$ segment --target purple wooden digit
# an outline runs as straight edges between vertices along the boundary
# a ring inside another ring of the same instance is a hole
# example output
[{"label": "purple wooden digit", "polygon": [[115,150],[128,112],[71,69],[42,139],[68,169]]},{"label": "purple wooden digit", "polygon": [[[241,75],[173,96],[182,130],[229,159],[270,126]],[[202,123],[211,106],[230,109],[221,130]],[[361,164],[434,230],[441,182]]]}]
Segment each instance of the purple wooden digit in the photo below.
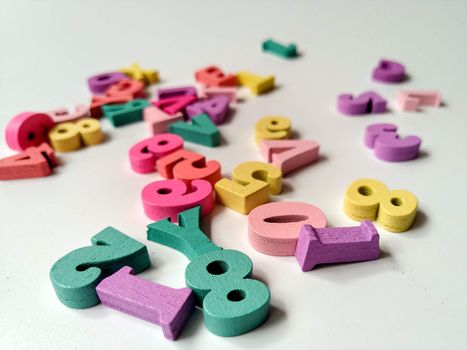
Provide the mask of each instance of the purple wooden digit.
[{"label": "purple wooden digit", "polygon": [[338,96],[337,109],[342,113],[349,115],[361,115],[371,113],[382,113],[386,111],[386,100],[375,92],[373,91],[370,91],[363,93],[354,99],[352,94],[342,94]]},{"label": "purple wooden digit", "polygon": [[378,81],[391,83],[395,83],[402,82],[405,77],[405,69],[404,65],[394,61],[383,59],[381,59],[377,67],[373,71],[373,79]]},{"label": "purple wooden digit", "polygon": [[110,72],[108,73],[104,73],[93,76],[88,79],[88,84],[90,91],[97,94],[101,94],[105,92],[111,85],[115,84],[124,79],[129,79],[125,74],[118,72]]},{"label": "purple wooden digit", "polygon": [[382,160],[393,162],[407,161],[415,158],[418,156],[422,139],[416,136],[408,136],[402,139],[400,139],[397,133],[397,126],[393,124],[388,124],[382,123],[380,124],[374,124],[367,127],[366,129],[364,142],[367,147],[374,149],[374,153],[376,157]]},{"label": "purple wooden digit", "polygon": [[350,262],[373,260],[378,258],[380,254],[379,247],[379,236],[377,231],[373,224],[369,221],[363,221],[360,226],[352,227],[326,228],[314,228],[310,225],[303,225],[301,229],[296,249],[295,255],[300,266],[303,271],[307,271],[311,270],[318,264]]},{"label": "purple wooden digit", "polygon": [[184,87],[170,88],[164,88],[158,89],[158,99],[161,100],[163,99],[176,97],[190,95],[197,96],[197,92],[195,87],[193,86],[182,86]]},{"label": "purple wooden digit", "polygon": [[220,124],[224,122],[228,113],[229,109],[229,97],[224,95],[220,95],[215,97],[205,100],[189,105],[186,109],[187,114],[190,119],[200,114],[204,113],[208,114],[212,121],[216,124]]},{"label": "purple wooden digit", "polygon": [[115,273],[101,281],[97,287],[96,290],[100,300],[104,305],[161,326],[165,337],[171,340],[175,340],[179,335],[185,324],[193,312],[195,305],[195,299],[192,290],[188,288],[175,289],[153,282],[142,279],[132,275],[132,268],[125,266]]}]

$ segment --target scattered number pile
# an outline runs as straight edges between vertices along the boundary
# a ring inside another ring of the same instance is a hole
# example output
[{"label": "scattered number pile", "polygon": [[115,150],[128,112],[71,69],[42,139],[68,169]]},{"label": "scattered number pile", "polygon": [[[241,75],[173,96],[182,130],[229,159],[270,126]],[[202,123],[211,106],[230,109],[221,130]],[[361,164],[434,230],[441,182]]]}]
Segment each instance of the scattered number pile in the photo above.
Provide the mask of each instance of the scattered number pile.
[{"label": "scattered number pile", "polygon": [[[241,163],[234,168],[231,179],[222,178],[221,164],[184,148],[184,141],[211,147],[219,146],[221,142],[219,127],[228,117],[230,104],[237,101],[237,85],[246,86],[254,96],[274,89],[275,76],[260,76],[244,71],[228,75],[214,65],[196,71],[195,79],[202,87],[188,86],[158,89],[156,100],[148,101],[145,87],[159,81],[158,71],[143,69],[135,63],[127,69],[96,75],[88,79],[89,90],[94,94],[88,107],[80,104],[72,113],[63,108],[48,112],[25,112],[13,118],[6,128],[6,140],[9,147],[22,153],[0,160],[0,180],[49,176],[57,163],[54,152],[67,152],[98,144],[106,140],[98,119],[104,116],[116,127],[144,120],[152,136],[133,145],[129,150],[129,162],[136,173],[159,173],[165,180],[151,182],[142,189],[141,200],[145,215],[155,222],[147,226],[147,239],[173,248],[184,254],[190,261],[185,272],[187,288],[175,289],[136,277],[138,273],[151,266],[146,246],[109,226],[91,238],[92,245],[74,250],[57,261],[50,270],[50,277],[57,296],[62,303],[72,308],[89,308],[99,303],[160,325],[167,339],[176,339],[196,306],[202,307],[206,328],[219,336],[235,336],[251,331],[265,321],[269,313],[270,291],[265,284],[252,278],[253,262],[242,252],[219,248],[200,230],[199,219],[213,209],[215,202],[248,216],[248,239],[253,248],[262,253],[277,256],[295,256],[301,269],[307,272],[319,264],[373,260],[379,257],[379,235],[371,220],[390,232],[403,232],[410,228],[415,219],[418,204],[415,196],[407,190],[389,190],[380,180],[360,179],[350,184],[344,196],[344,212],[351,218],[361,222],[360,226],[328,228],[326,217],[322,210],[312,204],[299,202],[269,202],[270,195],[280,195],[282,177],[318,160],[320,144],[312,140],[290,140],[292,125],[290,119],[279,116],[266,116],[257,121],[254,132],[256,142],[266,162],[252,161]],[[367,127],[363,142],[381,160],[395,162],[411,160],[418,156],[422,139],[415,136],[399,137],[394,124],[375,124]],[[352,94],[343,94],[337,97],[337,110],[348,116],[387,112],[387,101],[373,90],[354,98]],[[441,97],[437,91],[397,91],[396,100],[401,111],[414,111],[421,106],[440,106]],[[405,67],[399,63],[382,59],[373,72],[373,80],[385,83],[399,83],[406,79]],[[296,44],[283,45],[273,40],[263,42],[263,50],[287,59],[298,57]]]}]

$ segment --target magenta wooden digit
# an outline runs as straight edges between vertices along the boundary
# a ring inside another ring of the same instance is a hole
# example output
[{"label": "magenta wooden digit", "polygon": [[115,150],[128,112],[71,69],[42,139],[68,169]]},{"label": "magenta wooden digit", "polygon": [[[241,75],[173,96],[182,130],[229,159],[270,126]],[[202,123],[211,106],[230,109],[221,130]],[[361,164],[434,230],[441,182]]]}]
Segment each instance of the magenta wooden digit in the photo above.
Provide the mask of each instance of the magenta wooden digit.
[{"label": "magenta wooden digit", "polygon": [[374,149],[375,156],[380,159],[391,162],[397,162],[410,160],[418,157],[420,147],[422,140],[416,136],[408,136],[404,138],[399,138],[396,125],[392,124],[380,123],[382,124],[372,124],[366,128],[364,142],[367,147]]},{"label": "magenta wooden digit", "polygon": [[109,72],[95,75],[89,78],[88,79],[88,85],[91,92],[98,94],[103,94],[110,86],[119,82],[120,81],[129,78],[125,74],[118,72]]},{"label": "magenta wooden digit", "polygon": [[379,247],[379,236],[377,231],[373,224],[369,221],[363,221],[360,226],[354,227],[320,228],[316,228],[310,225],[304,225],[301,229],[295,255],[300,266],[303,271],[308,271],[314,268],[318,264],[349,262],[373,260],[378,258],[380,254]]},{"label": "magenta wooden digit", "polygon": [[158,89],[158,98],[159,100],[163,99],[189,95],[197,96],[197,92],[195,87],[193,86],[182,86],[184,87],[168,88],[162,88]]},{"label": "magenta wooden digit", "polygon": [[340,112],[347,115],[361,115],[371,113],[382,113],[386,111],[386,100],[375,92],[373,91],[369,91],[359,95],[358,97],[354,98],[352,94],[342,94],[338,96],[337,107]]},{"label": "magenta wooden digit", "polygon": [[373,80],[389,83],[397,83],[402,82],[405,78],[405,66],[397,62],[385,59],[381,59],[378,65],[373,71]]},{"label": "magenta wooden digit", "polygon": [[315,227],[326,227],[326,218],[323,212],[317,207],[307,203],[297,202],[272,202],[257,207],[251,211],[248,217],[248,238],[251,245],[258,251],[265,254],[280,256],[293,256],[294,254],[301,226],[305,224],[311,224]]},{"label": "magenta wooden digit", "polygon": [[190,187],[181,180],[172,179],[152,182],[144,187],[141,194],[144,210],[147,217],[155,221],[161,220],[165,218],[170,218],[172,222],[177,222],[178,218],[178,214],[197,205],[201,205],[201,215],[205,215],[212,210],[214,202],[213,190],[211,184],[205,180],[192,180]]},{"label": "magenta wooden digit", "polygon": [[14,150],[21,151],[31,147],[38,146],[45,142],[49,142],[48,137],[49,130],[53,127],[55,123],[49,115],[44,113],[28,112],[24,112],[12,118],[6,127],[5,134],[6,141],[9,147]]},{"label": "magenta wooden digit", "polygon": [[98,285],[96,289],[97,294],[102,304],[117,310],[150,322],[161,326],[165,337],[171,340],[176,340],[194,310],[195,304],[194,294],[190,288],[174,289],[157,283],[142,279],[133,275],[131,267],[125,266],[115,273],[101,281]]},{"label": "magenta wooden digit", "polygon": [[138,173],[150,173],[156,171],[156,161],[161,158],[178,150],[183,148],[183,139],[179,136],[174,134],[167,133],[163,134],[159,134],[139,142],[133,146],[131,148],[129,152],[130,163],[133,170]]}]

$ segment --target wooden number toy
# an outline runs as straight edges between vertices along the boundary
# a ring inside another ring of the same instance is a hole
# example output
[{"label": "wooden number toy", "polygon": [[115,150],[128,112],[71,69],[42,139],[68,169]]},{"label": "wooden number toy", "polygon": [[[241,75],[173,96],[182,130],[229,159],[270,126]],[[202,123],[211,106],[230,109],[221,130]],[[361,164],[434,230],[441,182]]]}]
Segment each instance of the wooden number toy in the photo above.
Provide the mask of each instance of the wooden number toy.
[{"label": "wooden number toy", "polygon": [[148,252],[146,246],[112,227],[108,227],[91,238],[92,246],[79,248],[69,253],[55,262],[50,271],[50,278],[58,298],[64,304],[72,308],[82,309],[91,307],[99,303],[99,299],[95,289],[101,280],[117,271],[124,266],[130,266],[136,274],[149,267],[150,263]]},{"label": "wooden number toy", "polygon": [[165,337],[171,340],[176,340],[195,308],[195,300],[193,292],[188,288],[175,289],[131,275],[133,271],[131,267],[125,266],[115,273],[101,281],[97,286],[96,291],[102,304],[114,309],[161,326]]},{"label": "wooden number toy", "polygon": [[169,125],[178,122],[184,122],[183,113],[179,112],[173,115],[170,115],[157,107],[149,106],[144,109],[143,113],[143,117],[149,128],[150,134],[154,135],[162,133],[166,133],[169,129]]},{"label": "wooden number toy", "polygon": [[320,228],[316,228],[311,225],[303,225],[301,229],[295,254],[298,263],[303,271],[309,271],[319,264],[366,261],[378,259],[380,254],[379,245],[379,236],[377,231],[373,224],[369,221],[363,221],[360,226],[354,227]]},{"label": "wooden number toy", "polygon": [[196,116],[204,113],[208,115],[215,124],[221,124],[225,121],[229,111],[229,98],[223,95],[215,97],[205,100],[199,101],[190,105],[186,107],[186,112],[189,118],[192,118]]},{"label": "wooden number toy", "polygon": [[6,127],[5,134],[7,145],[14,150],[21,151],[31,147],[38,146],[45,142],[48,142],[48,135],[49,131],[55,124],[52,118],[46,113],[24,112],[11,119]]},{"label": "wooden number toy", "polygon": [[253,266],[248,256],[236,250],[224,250],[213,244],[199,228],[200,207],[196,207],[179,214],[179,226],[172,223],[167,219],[148,225],[148,240],[162,244],[176,249],[187,256],[191,261],[185,272],[186,286],[192,289],[197,298],[197,304],[203,307],[204,322],[209,331],[220,336],[237,336],[248,332],[260,326],[266,319],[269,313],[270,292],[267,286],[259,281],[251,279]]},{"label": "wooden number toy", "polygon": [[183,111],[186,107],[196,101],[197,97],[194,95],[180,95],[182,96],[177,96],[166,98],[151,102],[152,105],[159,108],[168,114],[173,115]]},{"label": "wooden number toy", "polygon": [[53,149],[45,142],[37,147],[31,147],[20,153],[6,158],[0,159],[0,180],[5,180],[20,179],[42,177],[49,176],[52,172],[52,168],[58,165]]},{"label": "wooden number toy", "polygon": [[337,109],[342,113],[348,115],[362,115],[372,113],[382,113],[386,112],[386,107],[387,101],[382,97],[373,91],[369,91],[359,95],[357,98],[354,98],[352,94],[342,94],[338,96],[337,105]]},{"label": "wooden number toy", "polygon": [[219,203],[242,214],[248,214],[251,210],[260,205],[269,202],[269,194],[277,195],[281,192],[282,182],[282,175],[280,170],[275,166],[261,162],[250,161],[239,164],[234,170],[232,176],[232,181],[224,177],[215,184],[216,198]]},{"label": "wooden number toy", "polygon": [[199,154],[187,150],[181,149],[170,154],[158,160],[156,163],[157,172],[163,177],[167,179],[176,179],[181,180],[188,184],[193,180],[202,179],[210,182],[214,188],[215,183],[221,179],[221,166],[219,162],[214,160],[206,161],[205,157]]},{"label": "wooden number toy", "polygon": [[138,63],[133,63],[130,67],[124,68],[120,68],[119,71],[132,79],[141,81],[147,85],[157,83],[159,80],[159,74],[157,70],[151,69],[142,69]]},{"label": "wooden number toy", "polygon": [[54,149],[59,152],[68,152],[80,149],[82,145],[89,146],[101,143],[104,139],[104,135],[101,130],[100,122],[96,119],[92,118],[84,118],[75,123],[68,122],[57,124],[49,133],[49,138]]},{"label": "wooden number toy", "polygon": [[183,211],[196,206],[201,206],[201,215],[205,215],[212,211],[214,203],[213,189],[210,183],[205,180],[193,180],[189,185],[180,180],[163,180],[153,182],[145,186],[141,193],[144,210],[147,217],[153,220],[160,220],[166,218],[170,218],[172,222],[177,222],[178,214]]},{"label": "wooden number toy", "polygon": [[88,85],[91,92],[97,94],[103,94],[110,86],[119,82],[120,80],[127,79],[126,75],[120,72],[109,72],[95,75],[89,78],[88,79]]},{"label": "wooden number toy", "polygon": [[49,114],[55,123],[66,122],[70,122],[75,121],[79,119],[89,117],[90,113],[89,107],[82,105],[77,105],[74,112],[70,112],[66,107],[56,109],[46,113]]},{"label": "wooden number toy", "polygon": [[309,224],[321,228],[326,226],[327,221],[324,213],[317,207],[307,203],[297,202],[272,202],[257,207],[250,212],[248,216],[248,239],[253,248],[262,253],[277,256],[294,256],[300,229],[304,224]]},{"label": "wooden number toy", "polygon": [[297,57],[297,48],[295,44],[290,44],[286,46],[277,42],[277,41],[270,39],[268,40],[267,40],[262,43],[262,47],[263,51],[269,52],[278,56],[285,58],[292,58]]},{"label": "wooden number toy", "polygon": [[344,201],[344,212],[351,218],[358,221],[367,220],[375,220],[385,229],[392,232],[403,232],[409,229],[415,220],[418,204],[417,199],[411,192],[404,190],[395,190],[389,191],[385,184],[377,180],[371,179],[360,179],[353,182],[348,188],[345,194]]},{"label": "wooden number toy", "polygon": [[258,120],[255,126],[255,138],[257,145],[263,140],[273,140],[288,139],[291,134],[291,123],[290,119],[284,117],[276,116],[267,116]]},{"label": "wooden number toy", "polygon": [[129,149],[129,157],[131,166],[134,171],[138,173],[150,173],[156,171],[156,161],[161,158],[167,156],[167,155],[183,148],[183,139],[177,135],[167,133],[161,134],[148,138],[137,143]]},{"label": "wooden number toy", "polygon": [[116,104],[106,105],[102,107],[103,112],[107,119],[111,122],[113,126],[117,127],[129,124],[134,122],[141,121],[143,117],[143,111],[149,104],[148,100],[140,99],[136,99],[129,102],[121,104]]},{"label": "wooden number toy", "polygon": [[378,66],[374,68],[372,76],[374,80],[387,83],[398,83],[403,81],[406,77],[405,72],[405,67],[401,64],[391,60],[383,59],[379,61]]},{"label": "wooden number toy", "polygon": [[90,108],[90,113],[91,117],[97,118],[101,118],[103,116],[103,112],[102,108],[104,105],[119,104],[125,103],[130,101],[133,99],[131,96],[125,95],[121,95],[117,97],[110,97],[106,96],[102,95],[104,96],[93,96],[91,101]]},{"label": "wooden number toy", "polygon": [[214,147],[219,146],[221,141],[219,129],[215,125],[207,114],[201,114],[191,119],[191,124],[186,122],[177,122],[169,125],[169,132],[179,135],[186,141],[210,147]]},{"label": "wooden number toy", "polygon": [[197,91],[195,87],[193,86],[182,86],[184,87],[168,88],[161,88],[157,90],[158,98],[159,100],[169,98],[184,96],[188,95],[197,96]]},{"label": "wooden number toy", "polygon": [[234,103],[237,102],[237,88],[235,87],[210,87],[202,86],[200,92],[201,97],[205,98],[209,98],[219,96],[226,96],[229,98],[230,102]]},{"label": "wooden number toy", "polygon": [[319,154],[319,145],[316,141],[300,140],[263,140],[260,144],[260,150],[262,155],[266,161],[273,164],[279,168],[284,176],[295,170],[303,167],[318,160]]},{"label": "wooden number toy", "polygon": [[417,111],[420,106],[424,106],[439,107],[441,103],[441,94],[437,91],[431,91],[409,90],[398,90],[396,93],[396,101],[399,107],[403,111],[408,111],[413,112]]},{"label": "wooden number toy", "polygon": [[195,79],[200,83],[206,86],[211,87],[235,87],[237,84],[237,79],[235,75],[229,74],[228,75],[224,74],[222,70],[216,66],[209,66],[199,70],[195,72]]},{"label": "wooden number toy", "polygon": [[147,95],[144,90],[144,84],[138,80],[125,79],[120,81],[117,83],[112,85],[106,90],[105,95],[109,97],[120,97],[139,98],[143,98]]},{"label": "wooden number toy", "polygon": [[246,71],[242,71],[237,73],[237,80],[240,85],[245,86],[250,90],[253,95],[259,95],[270,91],[274,89],[275,85],[275,77],[271,75],[263,77],[254,74]]},{"label": "wooden number toy", "polygon": [[372,124],[366,128],[364,142],[367,147],[374,149],[374,153],[376,157],[382,160],[392,162],[397,162],[410,160],[418,157],[420,147],[422,140],[416,136],[408,136],[404,138],[399,138],[396,125],[392,124],[380,123],[382,124]]}]

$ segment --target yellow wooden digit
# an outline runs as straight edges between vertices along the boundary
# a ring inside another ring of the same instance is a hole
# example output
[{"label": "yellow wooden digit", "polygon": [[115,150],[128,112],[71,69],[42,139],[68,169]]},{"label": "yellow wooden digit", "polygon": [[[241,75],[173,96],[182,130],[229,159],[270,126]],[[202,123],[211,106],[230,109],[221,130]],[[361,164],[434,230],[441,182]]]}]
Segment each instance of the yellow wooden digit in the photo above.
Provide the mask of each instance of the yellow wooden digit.
[{"label": "yellow wooden digit", "polygon": [[282,175],[280,169],[272,165],[261,162],[245,162],[238,165],[233,172],[232,180],[224,178],[219,181],[215,184],[216,197],[219,203],[234,210],[243,214],[248,214],[251,210],[260,205],[269,202],[269,193],[274,194],[279,194],[281,190]]},{"label": "yellow wooden digit", "polygon": [[251,73],[246,71],[242,71],[237,73],[237,82],[241,85],[245,86],[249,88],[252,94],[257,95],[267,92],[274,89],[275,84],[275,77],[271,75],[263,77]]},{"label": "yellow wooden digit", "polygon": [[101,129],[101,124],[97,119],[91,118],[84,118],[79,120],[76,124],[81,136],[83,142],[86,146],[100,144],[104,139],[104,135]]},{"label": "yellow wooden digit", "polygon": [[71,122],[64,122],[57,125],[50,130],[49,134],[49,138],[52,145],[55,150],[59,152],[68,152],[77,150],[81,148],[81,140],[79,130],[75,124]]},{"label": "yellow wooden digit", "polygon": [[275,140],[286,139],[290,137],[291,131],[291,123],[290,119],[284,117],[278,116],[266,116],[258,120],[255,126],[255,135],[256,143],[259,144],[263,140]]}]

